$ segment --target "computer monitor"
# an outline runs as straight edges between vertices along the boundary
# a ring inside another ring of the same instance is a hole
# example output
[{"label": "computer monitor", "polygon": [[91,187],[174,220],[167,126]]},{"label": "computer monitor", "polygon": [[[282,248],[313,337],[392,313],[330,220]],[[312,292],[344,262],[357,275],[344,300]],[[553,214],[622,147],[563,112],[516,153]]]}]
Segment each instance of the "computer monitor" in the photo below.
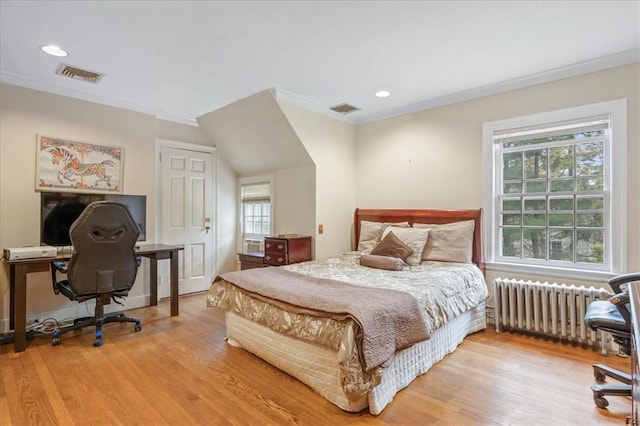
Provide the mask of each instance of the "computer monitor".
[{"label": "computer monitor", "polygon": [[125,205],[131,214],[140,231],[138,241],[146,241],[146,195],[98,194],[94,194],[67,192],[41,192],[41,214],[40,239],[42,245],[57,246],[70,246],[71,244],[69,232],[72,224],[91,202],[104,200],[117,202]]}]

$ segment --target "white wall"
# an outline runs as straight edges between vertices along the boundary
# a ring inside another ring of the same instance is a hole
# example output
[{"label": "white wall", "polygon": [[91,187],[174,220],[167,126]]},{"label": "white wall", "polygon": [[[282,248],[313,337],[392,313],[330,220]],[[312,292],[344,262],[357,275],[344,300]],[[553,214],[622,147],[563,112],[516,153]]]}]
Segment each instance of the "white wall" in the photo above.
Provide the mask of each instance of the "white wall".
[{"label": "white wall", "polygon": [[[640,159],[640,65],[636,63],[615,68],[441,107],[358,126],[357,133],[357,206],[365,208],[440,208],[444,209],[477,208],[482,207],[482,124],[485,122],[622,98],[627,98],[628,118],[628,161],[627,204],[628,271],[640,271],[640,169],[637,164]],[[510,273],[513,277],[556,281],[555,277],[520,277]],[[488,270],[487,283],[491,282],[500,272]]]},{"label": "white wall", "polygon": [[[316,229],[314,233],[315,245],[315,259],[322,259],[333,256],[351,249],[351,240],[353,215],[356,204],[355,180],[356,174],[356,152],[355,127],[345,123],[278,100],[278,102],[315,164],[315,212]],[[319,235],[317,227],[322,224],[325,232]]]},{"label": "white wall", "polygon": [[[0,247],[38,246],[40,242],[40,193],[35,190],[36,134],[107,145],[119,146],[124,149],[124,193],[147,195],[147,241],[156,241],[156,148],[157,138],[212,145],[208,138],[198,128],[158,120],[149,115],[9,85],[0,84]],[[52,315],[59,319],[86,314],[86,307],[52,293],[50,273],[38,273],[28,275],[27,313],[31,316]],[[235,174],[218,159],[218,176],[222,184],[217,190],[219,211],[232,203],[235,210]],[[127,301],[127,307],[143,306],[148,303],[149,288],[148,261],[145,261]],[[3,261],[0,273],[0,318],[2,322],[0,329],[8,329],[9,305],[8,267]],[[218,239],[223,245],[218,256],[219,271],[232,270],[228,258],[228,239],[234,245],[236,236],[218,232]],[[235,212],[220,211],[217,219],[225,225],[231,221],[235,227]],[[163,277],[162,282],[168,282],[168,277]]]}]

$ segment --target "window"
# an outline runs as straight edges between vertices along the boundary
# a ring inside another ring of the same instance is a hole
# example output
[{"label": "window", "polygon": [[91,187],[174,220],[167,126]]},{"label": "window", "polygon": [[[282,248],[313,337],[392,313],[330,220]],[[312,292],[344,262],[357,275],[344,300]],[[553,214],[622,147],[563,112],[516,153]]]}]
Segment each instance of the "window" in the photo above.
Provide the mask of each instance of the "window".
[{"label": "window", "polygon": [[263,251],[263,243],[264,237],[271,234],[271,182],[258,182],[256,183],[246,183],[241,185],[241,217],[242,231],[243,251],[247,252],[254,251]]},{"label": "window", "polygon": [[491,188],[486,190],[485,207],[488,225],[488,261],[503,264],[572,270],[613,272],[625,270],[626,265],[624,228],[626,224],[626,205],[624,199],[626,191],[625,155],[626,137],[626,105],[623,100],[484,124],[485,160]]}]

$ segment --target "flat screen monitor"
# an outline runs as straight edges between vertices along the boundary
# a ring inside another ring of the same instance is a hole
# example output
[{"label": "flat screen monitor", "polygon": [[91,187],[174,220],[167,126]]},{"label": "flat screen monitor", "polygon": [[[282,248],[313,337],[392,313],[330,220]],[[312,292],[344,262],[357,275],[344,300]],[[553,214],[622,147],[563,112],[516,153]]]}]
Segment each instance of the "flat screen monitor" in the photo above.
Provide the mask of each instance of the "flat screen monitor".
[{"label": "flat screen monitor", "polygon": [[70,246],[71,242],[69,232],[72,224],[89,204],[95,201],[114,201],[125,205],[131,214],[139,229],[140,233],[138,241],[146,241],[146,195],[98,194],[77,193],[69,192],[41,192],[41,244],[52,246]]}]

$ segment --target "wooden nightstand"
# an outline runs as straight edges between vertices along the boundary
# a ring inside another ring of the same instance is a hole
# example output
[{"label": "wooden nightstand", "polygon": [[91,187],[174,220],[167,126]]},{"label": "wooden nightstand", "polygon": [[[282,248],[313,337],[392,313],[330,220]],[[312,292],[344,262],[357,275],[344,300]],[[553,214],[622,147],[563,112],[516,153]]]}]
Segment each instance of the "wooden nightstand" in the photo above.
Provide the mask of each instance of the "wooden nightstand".
[{"label": "wooden nightstand", "polygon": [[241,270],[251,269],[256,268],[260,268],[264,267],[269,266],[264,263],[264,253],[260,252],[249,252],[245,253],[238,253],[241,266]]},{"label": "wooden nightstand", "polygon": [[273,266],[287,265],[311,260],[311,237],[300,235],[289,235],[285,236],[275,236],[265,237],[265,246],[264,263]]}]

